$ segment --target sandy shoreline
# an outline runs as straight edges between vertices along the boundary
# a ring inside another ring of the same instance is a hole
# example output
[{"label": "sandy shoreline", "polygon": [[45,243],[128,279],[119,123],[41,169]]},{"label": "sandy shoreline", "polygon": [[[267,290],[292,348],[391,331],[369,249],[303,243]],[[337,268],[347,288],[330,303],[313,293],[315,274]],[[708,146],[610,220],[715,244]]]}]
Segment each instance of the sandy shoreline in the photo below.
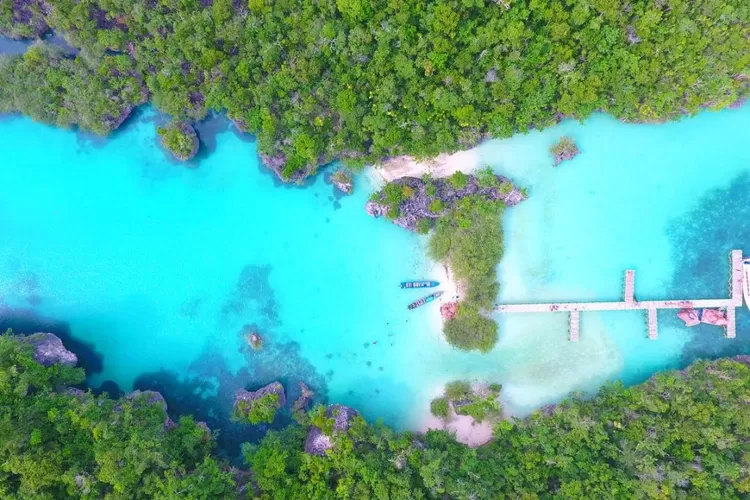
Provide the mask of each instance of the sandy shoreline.
[{"label": "sandy shoreline", "polygon": [[478,166],[480,158],[476,149],[471,149],[448,154],[442,154],[432,159],[419,161],[409,156],[399,156],[386,161],[378,165],[374,165],[370,170],[383,184],[402,177],[420,177],[427,172],[434,177],[446,177],[457,171],[461,171],[467,174],[472,173]]}]

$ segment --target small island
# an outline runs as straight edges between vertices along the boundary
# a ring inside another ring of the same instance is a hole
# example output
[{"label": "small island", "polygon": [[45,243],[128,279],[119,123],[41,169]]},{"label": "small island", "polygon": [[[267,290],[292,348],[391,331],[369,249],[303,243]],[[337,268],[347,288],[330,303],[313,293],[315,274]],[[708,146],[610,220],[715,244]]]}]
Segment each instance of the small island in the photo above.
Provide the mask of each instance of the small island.
[{"label": "small island", "polygon": [[499,401],[501,386],[497,384],[489,384],[473,383],[463,380],[458,380],[446,384],[444,395],[432,401],[430,407],[431,412],[434,416],[446,420],[451,418],[453,414],[459,415],[470,416],[475,422],[480,423],[490,418],[496,418],[502,416],[502,408]]},{"label": "small island", "polygon": [[571,160],[579,154],[581,153],[573,140],[566,136],[562,136],[557,143],[550,147],[550,151],[554,157],[555,162],[553,166],[557,166],[564,161]]},{"label": "small island", "polygon": [[353,194],[353,178],[351,172],[347,169],[342,168],[334,172],[330,177],[332,184],[341,192],[345,194]]},{"label": "small island", "polygon": [[233,420],[248,423],[255,425],[262,423],[272,423],[278,410],[286,404],[286,398],[283,386],[278,382],[273,382],[254,392],[248,391],[241,389],[236,392],[235,399]]},{"label": "small island", "polygon": [[503,235],[501,221],[505,208],[518,204],[527,197],[525,190],[517,188],[508,178],[497,175],[488,167],[470,175],[458,171],[446,178],[433,179],[426,175],[421,178],[405,177],[389,183],[371,197],[364,209],[373,217],[385,217],[407,230],[423,234],[431,232],[428,251],[433,259],[444,263],[454,274],[462,291],[460,304],[452,303],[443,308],[444,322],[443,332],[447,341],[459,349],[487,352],[493,348],[498,339],[497,324],[485,314],[492,309],[499,290],[495,268],[503,254]]},{"label": "small island", "polygon": [[176,159],[184,162],[190,160],[197,154],[200,144],[197,133],[191,125],[183,120],[179,122],[173,122],[164,127],[159,127],[157,131],[163,145]]}]

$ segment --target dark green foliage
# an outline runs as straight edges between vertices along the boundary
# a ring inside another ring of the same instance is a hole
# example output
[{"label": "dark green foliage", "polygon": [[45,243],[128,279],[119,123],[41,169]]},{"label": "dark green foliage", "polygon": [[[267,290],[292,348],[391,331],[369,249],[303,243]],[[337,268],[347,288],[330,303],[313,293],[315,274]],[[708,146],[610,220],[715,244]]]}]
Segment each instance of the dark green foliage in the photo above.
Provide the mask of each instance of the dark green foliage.
[{"label": "dark green foliage", "polygon": [[465,300],[460,304],[457,317],[445,321],[443,331],[447,341],[452,345],[462,350],[478,350],[485,353],[490,351],[496,343],[498,338],[497,323],[483,314],[469,301]]},{"label": "dark green foliage", "polygon": [[455,189],[462,189],[467,185],[468,181],[468,176],[460,171],[456,171],[447,179],[450,185]]},{"label": "dark green foliage", "polygon": [[161,402],[148,393],[115,400],[65,388],[83,381],[83,370],[62,366],[43,367],[33,360],[33,349],[9,335],[0,336],[0,497],[12,499],[119,498],[180,498],[201,499],[228,498],[234,490],[233,478],[211,454],[214,441],[208,432],[189,417],[183,417],[176,423],[169,421]]},{"label": "dark green foliage", "polygon": [[467,399],[471,396],[471,386],[470,382],[463,380],[457,380],[446,384],[445,391],[445,396],[449,399],[455,401],[461,401]]},{"label": "dark green foliage", "polygon": [[430,211],[434,213],[438,213],[442,211],[444,209],[444,205],[441,199],[437,198],[435,198],[430,202],[428,207]]},{"label": "dark green foliage", "polygon": [[618,384],[606,388],[592,400],[571,399],[547,414],[536,413],[528,420],[498,422],[492,442],[475,450],[459,444],[445,431],[431,431],[421,438],[392,432],[385,427],[360,425],[339,438],[326,457],[309,456],[302,453],[306,432],[296,426],[279,433],[270,433],[258,447],[246,449],[246,456],[253,470],[260,498],[393,498],[402,499],[443,498],[460,499],[541,498],[611,499],[652,498],[744,499],[750,492],[750,412],[746,411],[750,395],[750,367],[737,361],[724,360],[712,363],[698,362],[685,372],[664,373],[639,386],[626,388]]},{"label": "dark green foliage", "polygon": [[280,407],[280,398],[279,394],[273,393],[267,393],[251,401],[241,400],[237,402],[234,414],[233,419],[237,421],[246,422],[255,425],[262,423],[269,423],[273,422],[277,411]]},{"label": "dark green foliage", "polygon": [[198,138],[193,128],[188,123],[182,122],[171,123],[165,127],[159,127],[157,131],[165,148],[169,150],[177,159],[184,161],[193,157],[197,151],[198,147]]},{"label": "dark green foliage", "polygon": [[445,397],[439,397],[441,398],[436,398],[431,401],[430,408],[432,415],[433,415],[439,418],[446,418],[449,416],[450,410],[448,399]]},{"label": "dark green foliage", "polygon": [[[124,0],[55,0],[45,21],[85,50],[87,61],[97,68],[108,50],[133,55],[138,74],[146,83],[156,107],[178,119],[202,119],[210,109],[224,110],[257,137],[260,153],[283,153],[286,177],[315,170],[311,166],[338,158],[357,164],[403,153],[426,157],[472,145],[487,135],[498,136],[549,126],[563,116],[585,117],[600,109],[628,121],[664,120],[707,107],[720,108],[748,93],[746,75],[750,57],[747,45],[748,2],[744,0],[700,0],[665,3],[648,0],[587,3],[521,0],[488,2],[474,0],[421,2],[337,0],[306,1],[218,0],[213,2]],[[10,0],[1,0],[0,29],[8,29]],[[97,95],[110,97],[124,90],[97,88]],[[54,93],[69,93],[70,86],[54,86]],[[37,87],[30,86],[23,92],[33,94]]]},{"label": "dark green foliage", "polygon": [[19,112],[41,121],[63,127],[78,125],[82,128],[103,135],[118,127],[131,111],[132,107],[144,102],[146,94],[140,78],[135,71],[133,61],[126,55],[104,56],[92,64],[80,57],[73,59],[63,57],[54,49],[41,43],[33,46],[22,56],[7,58],[0,57],[0,113]]},{"label": "dark green foliage", "polygon": [[423,219],[418,220],[416,224],[416,230],[418,234],[428,234],[432,226],[430,219],[426,218],[421,218]]},{"label": "dark green foliage", "polygon": [[[476,172],[475,176],[480,187],[487,188],[500,187],[500,182],[491,167],[487,166]],[[508,185],[512,188],[512,184],[508,182],[504,183]]]}]

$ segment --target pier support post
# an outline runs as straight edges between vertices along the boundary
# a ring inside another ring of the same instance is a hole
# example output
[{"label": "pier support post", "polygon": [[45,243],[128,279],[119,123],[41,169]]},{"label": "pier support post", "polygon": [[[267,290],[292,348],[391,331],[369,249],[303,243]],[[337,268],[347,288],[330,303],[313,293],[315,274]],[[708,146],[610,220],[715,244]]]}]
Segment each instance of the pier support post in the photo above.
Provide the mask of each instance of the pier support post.
[{"label": "pier support post", "polygon": [[654,308],[648,308],[648,337],[650,340],[654,340],[658,338],[657,310]]},{"label": "pier support post", "polygon": [[569,320],[569,340],[572,342],[578,342],[579,340],[580,316],[580,312],[576,310],[570,311]]}]

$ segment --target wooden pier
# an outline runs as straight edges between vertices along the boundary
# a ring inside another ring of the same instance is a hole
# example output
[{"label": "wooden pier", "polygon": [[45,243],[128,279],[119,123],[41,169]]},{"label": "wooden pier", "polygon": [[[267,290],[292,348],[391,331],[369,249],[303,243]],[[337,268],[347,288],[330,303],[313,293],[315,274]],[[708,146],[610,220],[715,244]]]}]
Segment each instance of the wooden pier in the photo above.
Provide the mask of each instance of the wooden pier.
[{"label": "wooden pier", "polygon": [[648,338],[653,340],[658,338],[657,310],[662,309],[682,309],[717,308],[726,309],[727,324],[725,334],[726,338],[736,338],[736,307],[741,307],[743,302],[742,292],[743,272],[743,255],[741,250],[733,250],[731,254],[730,297],[725,299],[690,299],[639,301],[635,300],[635,273],[632,269],[625,272],[623,301],[542,303],[538,304],[503,304],[495,306],[495,311],[506,313],[521,313],[566,312],[570,313],[569,322],[569,340],[575,342],[579,341],[580,321],[580,313],[591,311],[614,311],[647,310]]}]

